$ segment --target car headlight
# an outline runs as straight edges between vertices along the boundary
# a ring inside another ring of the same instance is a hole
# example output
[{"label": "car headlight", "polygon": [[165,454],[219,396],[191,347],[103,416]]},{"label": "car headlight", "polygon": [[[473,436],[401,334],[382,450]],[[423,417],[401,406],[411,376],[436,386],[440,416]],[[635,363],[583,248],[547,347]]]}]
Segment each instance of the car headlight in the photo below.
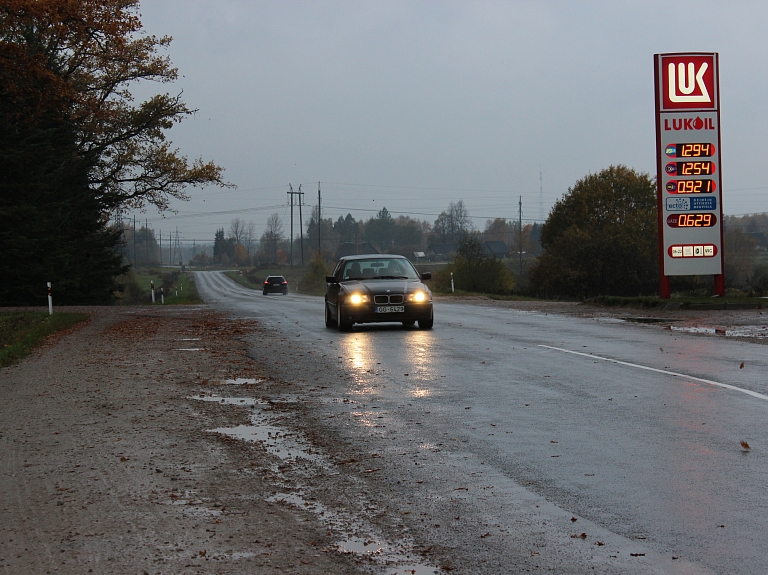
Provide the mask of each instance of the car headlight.
[{"label": "car headlight", "polygon": [[356,293],[349,296],[349,302],[354,305],[358,305],[362,303],[367,303],[369,300],[369,296],[362,294]]},{"label": "car headlight", "polygon": [[408,295],[407,301],[412,302],[421,303],[426,301],[427,297],[425,292],[421,291],[416,292]]}]

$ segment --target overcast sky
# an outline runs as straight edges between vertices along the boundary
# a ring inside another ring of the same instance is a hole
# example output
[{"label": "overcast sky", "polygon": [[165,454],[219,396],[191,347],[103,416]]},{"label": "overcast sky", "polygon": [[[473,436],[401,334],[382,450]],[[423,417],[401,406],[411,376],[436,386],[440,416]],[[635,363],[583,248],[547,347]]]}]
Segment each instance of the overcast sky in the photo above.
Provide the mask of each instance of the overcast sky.
[{"label": "overcast sky", "polygon": [[[168,54],[182,76],[173,86],[145,86],[142,90],[179,92],[200,113],[169,131],[169,137],[185,156],[216,160],[237,190],[189,189],[193,201],[172,203],[178,213],[161,218],[153,208],[136,215],[164,236],[177,226],[184,240],[211,241],[217,228],[228,228],[233,217],[256,223],[259,236],[270,213],[279,213],[288,228],[287,185],[305,192],[305,221],[321,181],[324,218],[349,214],[365,220],[382,207],[432,222],[451,201],[464,200],[478,229],[491,217],[518,218],[518,196],[522,196],[524,221],[545,219],[553,203],[584,175],[619,163],[656,175],[652,55],[663,52],[700,51],[720,53],[721,78],[723,207],[726,215],[768,211],[768,114],[764,113],[768,97],[768,2],[539,1],[523,2],[417,1],[363,1],[145,0],[140,8],[146,32],[174,37]],[[540,168],[544,195],[540,201]]]}]

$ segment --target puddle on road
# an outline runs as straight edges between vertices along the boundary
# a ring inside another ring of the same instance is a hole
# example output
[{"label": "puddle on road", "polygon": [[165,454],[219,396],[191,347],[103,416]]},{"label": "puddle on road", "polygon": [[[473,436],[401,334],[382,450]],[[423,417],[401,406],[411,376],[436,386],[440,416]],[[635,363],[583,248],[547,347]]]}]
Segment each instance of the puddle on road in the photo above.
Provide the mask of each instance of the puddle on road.
[{"label": "puddle on road", "polygon": [[175,351],[203,351],[204,348],[175,348]]},{"label": "puddle on road", "polygon": [[414,544],[411,540],[404,540],[395,546],[379,536],[363,537],[360,532],[372,532],[371,528],[363,525],[362,522],[346,514],[330,510],[318,502],[305,500],[300,493],[279,493],[267,499],[268,501],[285,503],[315,514],[326,527],[343,533],[343,538],[336,542],[331,547],[341,553],[347,553],[365,557],[381,565],[389,567],[384,575],[433,575],[440,572],[437,568],[420,563],[415,562],[412,557]]},{"label": "puddle on road", "polygon": [[673,325],[670,330],[698,334],[711,334],[722,335],[728,337],[768,337],[768,326],[762,325],[754,325],[740,326],[737,328],[725,329],[727,328],[701,327],[682,327]]},{"label": "puddle on road", "polygon": [[235,378],[233,379],[228,379],[221,382],[224,385],[252,385],[263,382],[263,379],[249,378]]},{"label": "puddle on road", "polygon": [[223,397],[212,395],[205,395],[201,394],[200,396],[193,396],[188,398],[191,399],[208,402],[218,403],[228,405],[251,406],[257,406],[255,405],[264,406],[268,404],[255,398],[247,397]]},{"label": "puddle on road", "polygon": [[262,443],[268,452],[284,460],[303,458],[322,465],[324,461],[316,454],[312,453],[312,446],[298,436],[270,423],[270,416],[266,411],[276,404],[283,403],[292,403],[297,401],[296,396],[282,397],[277,401],[264,401],[256,398],[246,397],[222,397],[215,395],[202,394],[198,396],[193,396],[188,399],[222,404],[260,408],[251,415],[251,425],[241,425],[229,428],[217,428],[208,431],[242,440]]},{"label": "puddle on road", "polygon": [[[329,509],[319,502],[306,499],[300,493],[279,493],[268,498],[272,502],[281,502],[309,512],[313,513],[326,528],[332,529],[343,536],[331,548],[341,553],[348,553],[366,557],[386,568],[385,575],[433,575],[439,572],[437,568],[416,562],[417,555],[414,551],[414,541],[405,538],[397,544],[388,543],[385,538],[372,534],[376,531],[364,520],[354,516],[343,509],[339,511]],[[276,400],[266,401],[254,398],[238,397],[224,397],[202,394],[189,399],[231,405],[247,405],[258,409],[251,415],[252,425],[243,425],[227,428],[219,428],[208,431],[246,441],[259,442],[271,453],[283,460],[305,459],[326,469],[333,469],[321,454],[313,453],[312,445],[299,435],[274,425],[270,409],[274,404],[295,402],[299,399],[293,395],[282,396]],[[184,514],[201,517],[214,515],[222,512],[202,507],[187,507]]]},{"label": "puddle on road", "polygon": [[177,341],[199,341],[203,338],[180,338],[182,339],[178,339]]}]

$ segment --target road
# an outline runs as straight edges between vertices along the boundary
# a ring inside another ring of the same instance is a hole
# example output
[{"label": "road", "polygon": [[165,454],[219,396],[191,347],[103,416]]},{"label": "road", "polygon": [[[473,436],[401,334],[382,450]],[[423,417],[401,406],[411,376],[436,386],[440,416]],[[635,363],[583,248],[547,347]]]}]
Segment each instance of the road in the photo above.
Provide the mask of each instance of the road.
[{"label": "road", "polygon": [[[357,326],[351,334],[324,328],[321,298],[297,295],[263,297],[212,271],[194,276],[201,296],[213,306],[253,318],[291,344],[292,362],[276,362],[275,347],[254,346],[254,352],[284,377],[307,378],[331,371],[350,374],[350,378],[335,377],[336,387],[312,390],[324,415],[352,414],[335,429],[379,457],[388,477],[377,479],[381,498],[408,506],[407,518],[430,517],[425,523],[403,524],[477,573],[526,572],[592,573],[712,573],[751,574],[764,572],[768,550],[768,465],[765,430],[768,419],[768,347],[754,343],[666,330],[658,326],[504,309],[490,305],[435,303],[435,329],[426,331],[400,326]],[[353,411],[333,399],[349,398]]]}]

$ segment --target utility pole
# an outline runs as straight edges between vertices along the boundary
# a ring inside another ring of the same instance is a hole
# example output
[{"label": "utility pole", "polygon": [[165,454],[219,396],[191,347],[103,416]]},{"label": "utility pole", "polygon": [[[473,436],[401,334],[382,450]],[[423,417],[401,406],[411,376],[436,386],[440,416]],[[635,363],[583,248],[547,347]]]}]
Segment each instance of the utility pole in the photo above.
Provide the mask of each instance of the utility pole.
[{"label": "utility pole", "polygon": [[148,267],[149,265],[149,250],[148,219],[145,218],[145,249],[146,263]]},{"label": "utility pole", "polygon": [[301,211],[303,200],[302,202],[303,193],[301,190],[301,183],[298,188],[299,200],[299,210],[300,238],[301,260],[302,266],[304,266],[304,261],[303,238],[303,226],[302,209]]},{"label": "utility pole", "polygon": [[294,192],[290,183],[289,184],[289,191],[288,193],[290,197],[291,218],[290,231],[290,266],[293,267],[293,198]]},{"label": "utility pole", "polygon": [[522,197],[520,194],[519,199],[519,214],[518,229],[519,237],[518,241],[519,253],[519,266],[520,272],[519,278],[522,278],[523,268],[523,256],[522,241],[523,237],[522,226]]},{"label": "utility pole", "polygon": [[179,235],[178,228],[176,228],[172,254],[172,258],[171,263],[178,261],[181,267],[183,258]]},{"label": "utility pole", "polygon": [[162,267],[162,230],[160,230],[159,233],[159,243],[160,251],[159,255],[160,259],[160,267]]},{"label": "utility pole", "polygon": [[543,222],[544,218],[543,199],[543,181],[541,165],[540,166],[540,183],[539,206],[539,222]]},{"label": "utility pole", "polygon": [[301,212],[303,192],[301,192],[301,183],[297,191],[294,192],[291,184],[289,182],[289,191],[287,192],[290,197],[291,217],[291,231],[290,238],[291,250],[290,265],[293,266],[293,239],[294,235],[293,228],[293,217],[294,195],[298,195],[298,201],[300,225],[300,239],[301,257],[302,265],[304,265],[303,242],[303,226],[301,221],[302,217],[302,210]]},{"label": "utility pole", "polygon": [[321,196],[320,181],[318,181],[318,254],[322,254],[321,247],[321,226],[322,218],[321,213],[322,215],[321,208]]},{"label": "utility pole", "polygon": [[134,269],[136,266],[136,229],[135,216],[134,214],[133,221],[133,262]]}]

